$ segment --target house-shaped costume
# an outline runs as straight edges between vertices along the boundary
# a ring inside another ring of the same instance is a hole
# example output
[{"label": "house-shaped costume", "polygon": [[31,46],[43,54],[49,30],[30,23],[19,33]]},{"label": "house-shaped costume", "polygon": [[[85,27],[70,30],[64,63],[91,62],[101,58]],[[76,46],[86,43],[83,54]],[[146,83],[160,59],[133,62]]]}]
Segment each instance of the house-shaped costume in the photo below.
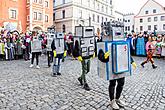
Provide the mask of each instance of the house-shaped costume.
[{"label": "house-shaped costume", "polygon": [[80,80],[81,85],[84,85],[84,88],[87,90],[89,90],[89,87],[86,81],[86,77],[85,76],[90,70],[90,58],[95,54],[94,49],[95,51],[95,40],[94,31],[94,27],[90,26],[76,26],[75,29],[76,34],[74,38],[74,46],[72,55],[75,57],[79,57],[77,58],[82,60],[80,60],[82,64],[82,73],[81,77],[78,78],[79,82]]},{"label": "house-shaped costume", "polygon": [[54,29],[50,28],[48,29],[47,38],[47,47],[46,45],[47,49],[47,56],[48,60],[47,58],[48,62],[48,67],[52,66],[50,64],[52,61],[53,63],[53,52],[51,48],[51,43],[52,45],[53,40],[55,37],[55,33],[56,33]]},{"label": "house-shaped costume", "polygon": [[60,32],[56,33],[56,37],[54,38],[52,43],[51,46],[52,49],[54,53],[54,59],[53,72],[53,76],[60,75],[61,75],[61,72],[60,65],[63,57],[67,56],[65,54],[64,56],[65,50],[64,35],[63,33],[58,33]]},{"label": "house-shaped costume", "polygon": [[[110,26],[107,28],[110,28],[108,33],[110,33],[109,36],[104,36],[103,38],[103,42],[101,42],[97,43],[97,47],[98,59],[98,75],[102,78],[106,80],[111,80],[116,79],[130,75],[131,75],[131,64],[130,49],[129,42],[124,41],[124,26],[122,23],[113,21],[115,22],[110,22],[108,26]],[[104,59],[104,55],[106,52],[110,52],[111,55],[106,59]]]}]

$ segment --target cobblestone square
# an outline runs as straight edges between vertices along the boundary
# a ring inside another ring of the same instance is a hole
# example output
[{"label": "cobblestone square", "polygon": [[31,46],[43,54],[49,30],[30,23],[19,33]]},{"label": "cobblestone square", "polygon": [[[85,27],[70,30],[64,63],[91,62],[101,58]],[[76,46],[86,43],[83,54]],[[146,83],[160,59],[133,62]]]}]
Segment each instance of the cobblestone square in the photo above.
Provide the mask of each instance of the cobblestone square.
[{"label": "cobblestone square", "polygon": [[[0,109],[3,110],[111,110],[109,103],[108,86],[110,82],[100,79],[97,75],[97,59],[92,60],[90,73],[87,76],[88,83],[92,90],[90,91],[85,91],[79,84],[77,79],[80,74],[81,70],[81,66],[80,62],[66,58],[65,62],[62,65],[62,75],[57,77],[51,77],[51,69],[53,68],[48,68],[47,65],[46,56],[42,56],[40,59],[40,69],[33,68],[29,68],[30,62],[22,60],[6,61],[1,61],[0,64],[1,69],[0,86]],[[152,69],[151,65],[147,64],[143,69],[139,64],[146,58],[140,57],[133,57],[138,65],[137,69],[133,72],[137,73],[136,75],[126,78],[126,83],[123,90],[122,95],[122,99],[126,101],[127,106],[120,110],[165,110],[165,71],[164,69],[165,65],[165,61],[161,59],[155,59],[156,64],[158,65],[158,69]]]}]

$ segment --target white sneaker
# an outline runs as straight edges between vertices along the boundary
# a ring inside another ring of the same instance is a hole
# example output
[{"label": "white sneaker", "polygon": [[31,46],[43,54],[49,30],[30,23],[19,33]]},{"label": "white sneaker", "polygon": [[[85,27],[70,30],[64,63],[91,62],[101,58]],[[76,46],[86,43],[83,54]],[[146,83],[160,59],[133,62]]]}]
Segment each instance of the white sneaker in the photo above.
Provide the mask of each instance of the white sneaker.
[{"label": "white sneaker", "polygon": [[119,110],[119,106],[117,104],[115,99],[114,98],[111,102],[111,107],[116,110]]},{"label": "white sneaker", "polygon": [[119,99],[116,99],[116,103],[123,107],[126,106],[126,103],[123,101]]},{"label": "white sneaker", "polygon": [[33,64],[32,64],[28,67],[32,68],[33,66]]},{"label": "white sneaker", "polygon": [[39,69],[41,68],[37,65],[36,68]]},{"label": "white sneaker", "polygon": [[5,95],[0,93],[0,97],[5,97]]}]

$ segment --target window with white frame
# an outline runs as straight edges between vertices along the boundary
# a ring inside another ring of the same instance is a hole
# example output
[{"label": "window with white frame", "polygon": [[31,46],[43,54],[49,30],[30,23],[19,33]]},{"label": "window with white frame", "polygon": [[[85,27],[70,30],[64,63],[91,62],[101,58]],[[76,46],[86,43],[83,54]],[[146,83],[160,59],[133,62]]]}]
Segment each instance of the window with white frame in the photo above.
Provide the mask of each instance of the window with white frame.
[{"label": "window with white frame", "polygon": [[125,28],[125,31],[127,31],[127,25]]},{"label": "window with white frame", "polygon": [[33,19],[36,20],[37,20],[37,12],[34,12],[33,15]]},{"label": "window with white frame", "polygon": [[157,25],[154,25],[154,30],[157,30]]},{"label": "window with white frame", "polygon": [[106,7],[106,13],[108,13],[108,7]]},{"label": "window with white frame", "polygon": [[146,12],[145,10],[145,14],[148,14],[149,13],[148,9]]},{"label": "window with white frame", "polygon": [[65,0],[62,0],[62,4],[65,4]]},{"label": "window with white frame", "polygon": [[142,17],[140,20],[140,23],[144,22],[143,21]]},{"label": "window with white frame", "polygon": [[100,10],[100,6],[98,2],[97,6],[97,10]]},{"label": "window with white frame", "polygon": [[165,16],[161,16],[161,21],[165,21]]},{"label": "window with white frame", "polygon": [[88,0],[88,7],[90,7],[90,0]]},{"label": "window with white frame", "polygon": [[104,12],[104,6],[102,4],[102,12]]},{"label": "window with white frame", "polygon": [[9,12],[9,18],[13,19],[17,19],[17,10],[15,9],[10,9]]},{"label": "window with white frame", "polygon": [[28,22],[30,20],[30,16],[28,14],[27,19]]},{"label": "window with white frame", "polygon": [[156,13],[156,9],[153,9],[153,13]]},{"label": "window with white frame", "polygon": [[38,15],[38,20],[42,20],[42,13],[39,12]]},{"label": "window with white frame", "polygon": [[154,17],[154,21],[158,21],[158,17]]},{"label": "window with white frame", "polygon": [[151,30],[151,25],[148,25],[148,30]]},{"label": "window with white frame", "polygon": [[79,10],[79,13],[78,18],[82,18],[82,10]]},{"label": "window with white frame", "polygon": [[43,0],[39,0],[39,4],[42,4],[43,2]]},{"label": "window with white frame", "polygon": [[143,31],[143,26],[140,26],[140,31]]},{"label": "window with white frame", "polygon": [[97,21],[99,24],[100,19],[99,21],[99,14],[97,17]]},{"label": "window with white frame", "polygon": [[110,0],[110,5],[112,5],[112,0]]},{"label": "window with white frame", "polygon": [[102,24],[104,21],[104,17],[102,17]]},{"label": "window with white frame", "polygon": [[148,20],[148,22],[151,22],[151,17],[149,17]]},{"label": "window with white frame", "polygon": [[37,0],[33,0],[34,3],[37,3]]},{"label": "window with white frame", "polygon": [[95,14],[93,14],[93,22],[95,22]]},{"label": "window with white frame", "polygon": [[45,15],[45,22],[48,22],[49,21],[48,16],[49,15]]},{"label": "window with white frame", "polygon": [[49,7],[48,1],[45,1],[45,7]]},{"label": "window with white frame", "polygon": [[128,26],[128,31],[130,31],[130,26]]},{"label": "window with white frame", "polygon": [[163,30],[165,30],[165,24],[163,24]]},{"label": "window with white frame", "polygon": [[62,10],[62,17],[64,20],[65,16],[65,10]]}]

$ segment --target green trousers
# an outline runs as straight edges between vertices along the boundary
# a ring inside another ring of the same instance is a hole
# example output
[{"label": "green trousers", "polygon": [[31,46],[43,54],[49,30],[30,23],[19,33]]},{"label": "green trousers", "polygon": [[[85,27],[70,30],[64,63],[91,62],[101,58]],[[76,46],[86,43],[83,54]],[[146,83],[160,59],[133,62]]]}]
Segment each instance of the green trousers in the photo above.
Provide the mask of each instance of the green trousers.
[{"label": "green trousers", "polygon": [[86,75],[90,70],[90,59],[83,59],[82,63],[81,61],[82,65],[82,73],[81,77],[83,82],[86,83]]}]

